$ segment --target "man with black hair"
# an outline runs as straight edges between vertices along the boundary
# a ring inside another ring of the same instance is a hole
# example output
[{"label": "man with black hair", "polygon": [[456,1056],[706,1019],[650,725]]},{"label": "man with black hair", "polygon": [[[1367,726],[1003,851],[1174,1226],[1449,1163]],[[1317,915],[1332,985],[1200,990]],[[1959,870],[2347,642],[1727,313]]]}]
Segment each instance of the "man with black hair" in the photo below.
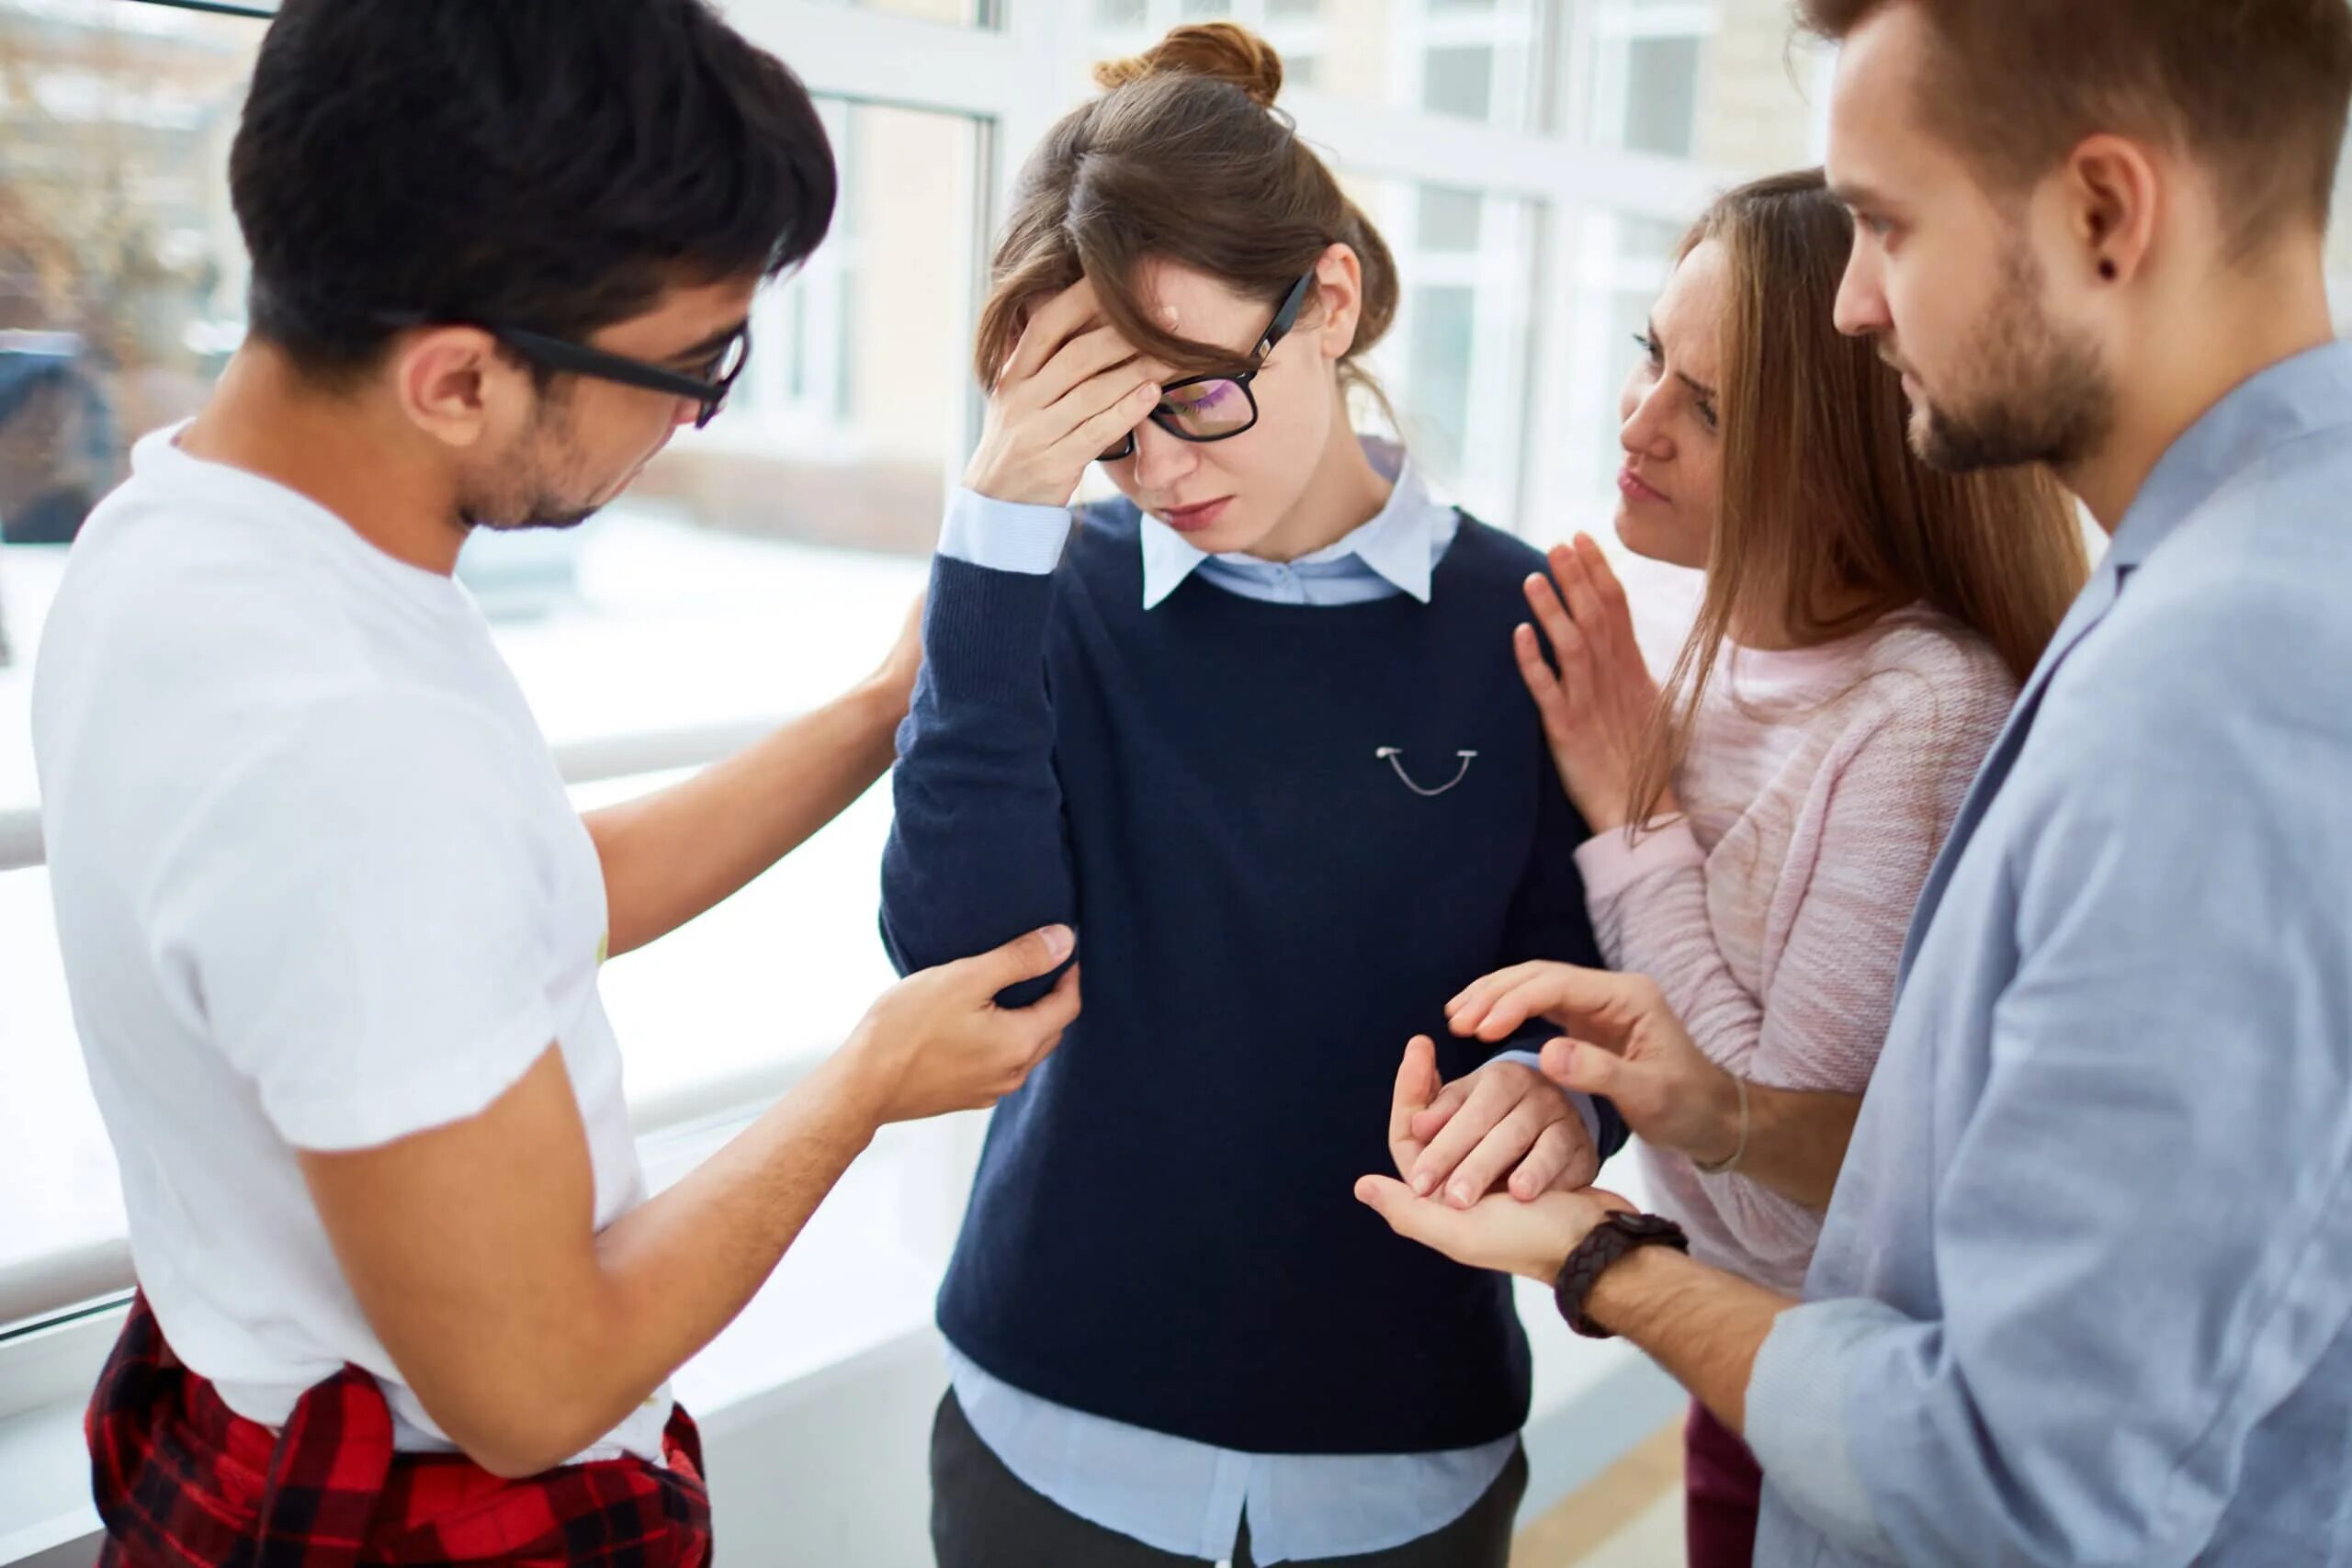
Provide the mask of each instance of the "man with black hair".
[{"label": "man with black hair", "polygon": [[728,897],[837,814],[888,768],[920,654],[910,629],[874,678],[694,782],[582,818],[453,566],[470,530],[577,524],[618,495],[684,423],[707,421],[743,367],[754,289],[811,252],[829,226],[836,176],[814,105],[794,76],[691,0],[288,0],[264,44],[231,166],[235,208],[253,257],[252,335],[196,420],[140,443],[130,479],[91,516],[50,618],[35,688],[35,739],[60,936],[92,1083],[117,1150],[140,1293],[88,1420],[108,1563],[551,1562],[694,1565],[709,1560],[698,1441],[665,1381],[743,1307],[839,1175],[883,1123],[983,1104],[1019,1084],[1078,1008],[1074,973],[1035,1010],[998,1010],[998,991],[1058,967],[1071,943],[1058,930],[904,982],[876,1005],[845,1046],[709,1163],[648,1202],[595,976],[605,956],[651,942]]}]

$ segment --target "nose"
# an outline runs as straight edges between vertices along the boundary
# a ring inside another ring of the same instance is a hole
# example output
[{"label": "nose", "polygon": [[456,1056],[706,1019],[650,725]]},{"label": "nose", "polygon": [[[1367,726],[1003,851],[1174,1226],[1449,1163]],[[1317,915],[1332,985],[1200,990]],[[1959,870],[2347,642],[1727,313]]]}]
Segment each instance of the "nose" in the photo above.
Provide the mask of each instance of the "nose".
[{"label": "nose", "polygon": [[1621,398],[1621,444],[1628,454],[1664,462],[1677,455],[1675,446],[1668,428],[1667,407],[1672,394],[1672,383],[1664,376],[1647,382],[1637,370]]},{"label": "nose", "polygon": [[1864,337],[1880,335],[1892,332],[1893,324],[1884,292],[1881,253],[1866,231],[1858,231],[1855,243],[1838,289],[1834,312],[1835,325],[1848,336]]},{"label": "nose", "polygon": [[1147,494],[1167,495],[1197,468],[1201,457],[1196,444],[1182,441],[1148,421],[1134,433],[1136,451],[1132,463],[1132,476],[1136,488]]}]

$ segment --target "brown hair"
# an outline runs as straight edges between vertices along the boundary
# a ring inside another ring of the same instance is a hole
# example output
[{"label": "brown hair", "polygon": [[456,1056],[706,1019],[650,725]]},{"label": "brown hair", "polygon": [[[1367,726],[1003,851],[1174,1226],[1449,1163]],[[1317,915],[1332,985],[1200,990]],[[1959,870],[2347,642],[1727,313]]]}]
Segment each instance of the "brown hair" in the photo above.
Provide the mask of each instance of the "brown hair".
[{"label": "brown hair", "polygon": [[2076,507],[2052,475],[2039,467],[1951,477],[1930,469],[1911,453],[1901,379],[1867,340],[1842,335],[1834,321],[1835,300],[1853,241],[1852,220],[1816,169],[1763,179],[1723,196],[1684,238],[1681,258],[1710,240],[1724,246],[1731,280],[1722,380],[1723,494],[1700,615],[1669,678],[1634,774],[1634,821],[1651,817],[1687,750],[1694,717],[1726,638],[1751,622],[1781,626],[1807,647],[1861,631],[1887,612],[1921,602],[1982,636],[2019,682],[2032,670],[2089,570]]},{"label": "brown hair", "polygon": [[1172,334],[1141,306],[1134,292],[1139,263],[1153,258],[1191,266],[1274,307],[1335,242],[1353,248],[1362,265],[1362,309],[1353,346],[1340,368],[1344,382],[1374,389],[1356,359],[1377,343],[1392,323],[1399,299],[1396,266],[1385,241],[1274,105],[1283,78],[1279,55],[1261,39],[1231,23],[1180,27],[1142,55],[1095,68],[1103,95],[1067,115],[1055,126],[1022,172],[1011,220],[992,258],[992,288],[978,333],[974,367],[982,386],[993,386],[1033,309],[1083,276],[1094,282],[1107,321],[1140,351],[1188,375],[1237,369],[1233,348]]},{"label": "brown hair", "polygon": [[[2206,164],[2238,249],[2261,243],[2291,220],[2326,228],[2352,96],[2352,10],[2344,0],[1907,0],[1920,7],[1939,45],[1923,86],[1927,120],[1999,185],[2011,189],[2036,182],[2086,137],[2108,130],[2172,146]],[[1837,40],[1895,0],[1799,0],[1802,18],[1815,32]]]}]

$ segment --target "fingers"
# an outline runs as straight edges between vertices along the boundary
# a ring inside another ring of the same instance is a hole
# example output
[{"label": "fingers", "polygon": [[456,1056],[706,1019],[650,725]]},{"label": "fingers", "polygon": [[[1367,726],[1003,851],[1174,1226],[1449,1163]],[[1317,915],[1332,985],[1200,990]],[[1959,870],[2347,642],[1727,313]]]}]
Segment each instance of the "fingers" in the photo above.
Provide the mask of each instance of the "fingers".
[{"label": "fingers", "polygon": [[1161,389],[1157,378],[1147,378],[1112,404],[1078,425],[1072,433],[1057,445],[1057,450],[1072,455],[1082,463],[1114,446],[1121,437],[1139,427],[1159,400]]},{"label": "fingers", "polygon": [[1052,1040],[1057,1043],[1060,1034],[1080,1014],[1081,1007],[1080,965],[1072,964],[1046,996],[1021,1012],[1039,1028],[1049,1032]]},{"label": "fingers", "polygon": [[1571,1105],[1568,1115],[1546,1127],[1509,1182],[1511,1195],[1524,1202],[1555,1189],[1574,1190],[1589,1185],[1599,1173],[1599,1162],[1582,1117]]},{"label": "fingers", "polygon": [[1069,341],[1099,315],[1099,301],[1091,281],[1083,277],[1046,302],[1029,317],[1000,377],[999,386],[1024,381],[1037,374]]},{"label": "fingers", "polygon": [[1374,1210],[1398,1235],[1433,1247],[1463,1261],[1460,1252],[1449,1250],[1442,1238],[1442,1232],[1430,1224],[1433,1217],[1441,1221],[1450,1213],[1443,1206],[1422,1201],[1404,1183],[1383,1177],[1368,1176],[1360,1179],[1354,1190],[1357,1199]]},{"label": "fingers", "polygon": [[[1558,676],[1571,700],[1581,701],[1589,682],[1581,672],[1589,657],[1587,641],[1553,579],[1535,573],[1527,580],[1523,590],[1538,627],[1549,644],[1559,671]],[[1553,551],[1554,571],[1560,574],[1568,570],[1560,563],[1574,560],[1564,546]]]},{"label": "fingers", "polygon": [[1446,1201],[1456,1208],[1468,1208],[1495,1190],[1506,1176],[1531,1157],[1546,1133],[1566,1116],[1574,1115],[1564,1097],[1536,1079],[1498,1123],[1463,1157],[1446,1186]]},{"label": "fingers", "polygon": [[1073,425],[1091,412],[1125,394],[1128,382],[1148,379],[1157,383],[1167,377],[1167,367],[1141,359],[1129,343],[1112,327],[1101,326],[1067,343],[1031,380],[1022,385],[1021,398],[1027,406],[1048,410],[1070,401],[1069,421]]},{"label": "fingers", "polygon": [[1460,1179],[1459,1167],[1495,1136],[1508,1154],[1481,1162],[1492,1167],[1488,1182],[1526,1155],[1541,1127],[1510,1121],[1530,1085],[1529,1075],[1487,1071],[1475,1075],[1467,1100],[1423,1150],[1408,1179],[1417,1196],[1429,1196],[1447,1185],[1449,1198],[1464,1207],[1484,1194],[1485,1187],[1465,1193],[1448,1184]]},{"label": "fingers", "polygon": [[1606,634],[1604,611],[1580,547],[1557,547],[1552,553],[1552,562],[1560,584],[1562,598],[1571,621],[1596,637]]},{"label": "fingers", "polygon": [[1395,1084],[1389,1135],[1389,1146],[1401,1176],[1408,1176],[1421,1151],[1421,1143],[1412,1130],[1417,1116],[1428,1108],[1441,1087],[1434,1042],[1426,1036],[1417,1036],[1408,1043]]},{"label": "fingers", "polygon": [[1495,1003],[1547,967],[1539,961],[1517,965],[1481,977],[1447,1003],[1448,1022],[1455,1035],[1473,1037]]},{"label": "fingers", "polygon": [[1458,1079],[1445,1087],[1435,1099],[1413,1117],[1410,1134],[1416,1142],[1424,1145],[1445,1126],[1466,1101],[1475,1087],[1476,1079],[1475,1076]]},{"label": "fingers", "polygon": [[1405,1211],[1415,1204],[1413,1194],[1400,1181],[1378,1176],[1365,1176],[1357,1182],[1353,1191],[1358,1201],[1375,1210],[1395,1227]]},{"label": "fingers", "polygon": [[1628,597],[1621,581],[1599,544],[1589,536],[1578,534],[1576,542],[1577,551],[1603,608],[1604,619],[1627,648],[1637,647]]},{"label": "fingers", "polygon": [[1493,1043],[1507,1039],[1532,1019],[1544,1015],[1551,1002],[1552,987],[1549,976],[1528,976],[1499,994],[1487,998],[1474,1018],[1470,1009],[1452,1020],[1455,1032]]},{"label": "fingers", "polygon": [[984,987],[983,995],[989,998],[1013,985],[1048,974],[1069,958],[1075,948],[1075,933],[1067,926],[1056,925],[1024,935],[999,948],[951,966],[966,972],[972,980]]},{"label": "fingers", "polygon": [[1651,1112],[1655,1086],[1650,1077],[1630,1065],[1622,1057],[1591,1043],[1561,1039],[1547,1043],[1542,1055],[1544,1075],[1563,1090],[1611,1100],[1631,1128],[1648,1136],[1657,1131]]},{"label": "fingers", "polygon": [[1570,738],[1573,726],[1572,712],[1566,691],[1544,653],[1538,635],[1532,625],[1521,624],[1513,630],[1514,653],[1523,680],[1536,705],[1548,740],[1555,748]]}]

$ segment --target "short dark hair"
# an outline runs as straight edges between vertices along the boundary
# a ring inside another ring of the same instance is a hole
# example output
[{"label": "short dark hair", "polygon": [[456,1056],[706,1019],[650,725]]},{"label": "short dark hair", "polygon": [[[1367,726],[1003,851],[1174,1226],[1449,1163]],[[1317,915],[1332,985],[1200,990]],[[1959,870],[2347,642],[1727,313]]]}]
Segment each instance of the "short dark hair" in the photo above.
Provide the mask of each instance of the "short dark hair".
[{"label": "short dark hair", "polygon": [[377,361],[390,335],[382,312],[516,327],[576,339],[651,309],[667,288],[780,273],[815,250],[831,223],[838,182],[828,138],[808,90],[786,66],[728,27],[706,0],[285,0],[263,44],[231,160],[231,194],[252,260],[251,327],[316,377],[343,379]]},{"label": "short dark hair", "polygon": [[1800,16],[1814,31],[1836,40],[1894,3],[1917,4],[1942,46],[1926,82],[1928,120],[1996,183],[2013,187],[2039,180],[2086,136],[2108,130],[2171,144],[2208,166],[2236,242],[2256,243],[2296,219],[2326,226],[2352,99],[2352,7],[2344,0],[1799,0]]}]

